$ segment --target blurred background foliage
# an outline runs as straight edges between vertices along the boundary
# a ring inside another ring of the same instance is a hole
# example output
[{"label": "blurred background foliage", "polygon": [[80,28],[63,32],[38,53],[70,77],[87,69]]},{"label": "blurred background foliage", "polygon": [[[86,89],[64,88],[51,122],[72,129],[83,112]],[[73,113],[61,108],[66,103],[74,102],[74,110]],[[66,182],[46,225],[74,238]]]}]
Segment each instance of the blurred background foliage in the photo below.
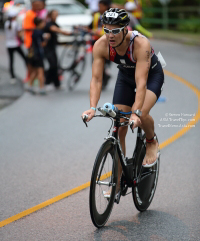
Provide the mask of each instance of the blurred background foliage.
[{"label": "blurred background foliage", "polygon": [[[146,28],[153,29],[161,29],[163,28],[172,30],[176,30],[186,32],[200,33],[200,0],[171,0],[165,8],[163,6],[158,0],[138,0],[142,2],[143,17],[141,21],[142,25]],[[114,0],[111,2],[121,4],[126,4],[126,0]],[[85,4],[85,0],[78,0],[82,3]]]}]

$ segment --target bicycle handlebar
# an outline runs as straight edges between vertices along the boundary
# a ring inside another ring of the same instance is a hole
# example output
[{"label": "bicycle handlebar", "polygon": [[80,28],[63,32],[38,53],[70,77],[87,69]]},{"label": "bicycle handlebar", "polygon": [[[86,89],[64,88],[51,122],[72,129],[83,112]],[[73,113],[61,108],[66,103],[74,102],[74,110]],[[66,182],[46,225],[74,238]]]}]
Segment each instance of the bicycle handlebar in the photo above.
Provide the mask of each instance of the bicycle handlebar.
[{"label": "bicycle handlebar", "polygon": [[84,115],[82,118],[82,119],[85,124],[87,128],[88,126],[86,120],[88,119],[88,115]]},{"label": "bicycle handlebar", "polygon": [[[115,110],[108,108],[111,104],[107,103],[105,105],[104,103],[104,108],[100,107],[97,109],[103,114],[101,115],[96,115],[93,117],[107,117],[111,118],[116,119],[116,117],[121,118],[123,118],[129,121],[130,117],[129,119],[126,115],[129,115],[133,112],[127,112],[119,111],[114,105]],[[123,122],[122,121],[121,126],[130,125],[130,126],[132,130],[133,133],[133,129],[132,128],[134,124],[134,121],[132,121],[128,123],[127,122]],[[88,120],[88,115],[85,114],[82,118],[82,119],[85,124],[87,128],[88,126],[86,122],[87,118]]]}]

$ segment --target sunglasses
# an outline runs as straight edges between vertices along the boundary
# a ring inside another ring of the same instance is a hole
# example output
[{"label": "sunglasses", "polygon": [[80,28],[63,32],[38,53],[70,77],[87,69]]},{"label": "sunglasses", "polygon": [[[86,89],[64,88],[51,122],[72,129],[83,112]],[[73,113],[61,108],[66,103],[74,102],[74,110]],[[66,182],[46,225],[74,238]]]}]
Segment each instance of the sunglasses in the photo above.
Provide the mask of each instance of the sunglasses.
[{"label": "sunglasses", "polygon": [[111,33],[115,35],[120,33],[122,30],[122,28],[123,30],[125,26],[121,28],[118,28],[110,30],[104,27],[104,31],[106,34],[110,34]]}]

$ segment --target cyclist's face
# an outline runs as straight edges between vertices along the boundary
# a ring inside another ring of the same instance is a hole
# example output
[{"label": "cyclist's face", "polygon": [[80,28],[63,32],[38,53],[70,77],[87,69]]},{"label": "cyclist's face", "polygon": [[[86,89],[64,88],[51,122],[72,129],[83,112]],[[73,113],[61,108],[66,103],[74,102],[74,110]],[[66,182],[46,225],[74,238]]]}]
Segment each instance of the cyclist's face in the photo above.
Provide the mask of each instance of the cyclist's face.
[{"label": "cyclist's face", "polygon": [[[114,47],[116,46],[122,41],[123,37],[123,30],[121,31],[117,34],[109,33],[110,34],[105,34],[110,46]],[[105,25],[104,26],[104,27],[110,30],[121,28],[119,25],[111,25],[107,24]]]}]

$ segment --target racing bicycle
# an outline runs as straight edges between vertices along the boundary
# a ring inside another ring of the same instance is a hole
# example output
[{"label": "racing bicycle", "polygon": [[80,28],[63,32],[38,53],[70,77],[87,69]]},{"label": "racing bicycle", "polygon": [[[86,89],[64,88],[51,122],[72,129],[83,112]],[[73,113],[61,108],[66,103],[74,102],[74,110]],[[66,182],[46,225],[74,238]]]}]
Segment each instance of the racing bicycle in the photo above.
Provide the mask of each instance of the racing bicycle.
[{"label": "racing bicycle", "polygon": [[[145,167],[142,165],[146,152],[146,140],[145,135],[140,127],[137,128],[137,132],[136,143],[133,154],[131,158],[125,157],[122,150],[118,136],[119,128],[130,125],[132,130],[133,123],[129,123],[129,117],[132,112],[123,112],[114,107],[110,108],[111,104],[107,103],[102,107],[97,109],[102,113],[94,116],[97,117],[108,118],[112,120],[112,124],[104,143],[102,145],[99,150],[94,164],[91,178],[89,199],[90,213],[93,224],[98,228],[103,227],[106,223],[111,213],[114,203],[119,203],[121,196],[125,196],[132,192],[133,200],[136,208],[141,212],[145,211],[150,205],[154,196],[156,189],[158,179],[160,162],[160,149],[158,152],[156,164],[149,168]],[[120,161],[122,168],[122,172],[120,184],[120,190],[116,195],[116,189],[118,177],[118,160]],[[82,118],[87,127],[86,121],[87,115]],[[110,192],[109,197],[106,197],[105,193]],[[128,188],[132,188],[132,191],[128,193]],[[120,122],[123,117],[124,121]],[[112,134],[110,134],[112,128]],[[157,135],[156,137],[158,142]]]},{"label": "racing bicycle", "polygon": [[59,69],[60,75],[65,71],[69,71],[69,75],[67,79],[67,83],[68,87],[69,90],[73,90],[76,84],[77,84],[81,77],[84,71],[86,62],[86,41],[85,37],[88,32],[83,29],[80,29],[76,28],[73,35],[74,37],[74,41],[70,44],[65,44],[59,60]]}]

